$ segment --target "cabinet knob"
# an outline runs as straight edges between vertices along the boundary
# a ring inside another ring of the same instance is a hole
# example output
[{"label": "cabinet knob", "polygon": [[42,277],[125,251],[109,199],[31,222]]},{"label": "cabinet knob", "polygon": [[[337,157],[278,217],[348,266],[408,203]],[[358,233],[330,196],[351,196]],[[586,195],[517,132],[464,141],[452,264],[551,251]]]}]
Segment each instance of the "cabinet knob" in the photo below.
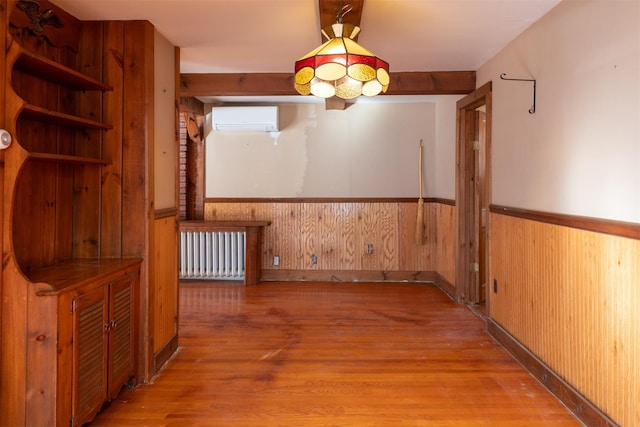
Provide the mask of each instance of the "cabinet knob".
[{"label": "cabinet knob", "polygon": [[0,129],[0,149],[5,149],[9,147],[12,141],[12,137],[10,133],[4,129]]},{"label": "cabinet knob", "polygon": [[106,322],[104,325],[104,327],[105,333],[109,333],[111,329],[111,322]]},{"label": "cabinet knob", "polygon": [[111,330],[115,329],[117,325],[117,321],[114,319],[115,320],[111,320],[110,324],[111,324],[110,328]]}]

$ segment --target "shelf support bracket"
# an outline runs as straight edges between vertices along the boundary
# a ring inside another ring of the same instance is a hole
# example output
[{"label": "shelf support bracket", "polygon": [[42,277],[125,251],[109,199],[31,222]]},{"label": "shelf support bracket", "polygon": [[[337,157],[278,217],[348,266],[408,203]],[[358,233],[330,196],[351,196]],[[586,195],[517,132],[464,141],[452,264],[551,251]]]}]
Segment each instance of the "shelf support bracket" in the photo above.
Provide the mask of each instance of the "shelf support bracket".
[{"label": "shelf support bracket", "polygon": [[528,79],[508,78],[506,77],[506,73],[502,73],[499,77],[503,80],[510,81],[520,81],[529,82],[533,83],[533,98],[532,107],[528,110],[530,114],[534,114],[536,110],[536,80],[534,79]]}]

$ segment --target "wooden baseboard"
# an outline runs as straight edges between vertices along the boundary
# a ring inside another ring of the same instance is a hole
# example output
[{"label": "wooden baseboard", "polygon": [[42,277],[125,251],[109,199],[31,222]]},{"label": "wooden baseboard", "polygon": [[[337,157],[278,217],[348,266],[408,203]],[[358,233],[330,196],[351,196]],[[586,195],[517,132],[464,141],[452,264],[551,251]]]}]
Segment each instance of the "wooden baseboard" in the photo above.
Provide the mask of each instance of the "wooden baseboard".
[{"label": "wooden baseboard", "polygon": [[261,281],[322,281],[345,282],[363,281],[378,282],[400,282],[404,281],[411,282],[436,282],[437,277],[435,273],[423,271],[370,271],[348,270],[299,270],[263,269],[261,277]]},{"label": "wooden baseboard", "polygon": [[442,276],[438,273],[434,271],[435,278],[434,283],[446,293],[453,301],[457,301],[455,296],[456,294],[455,287],[450,283]]},{"label": "wooden baseboard", "polygon": [[569,384],[561,378],[552,370],[511,335],[503,328],[492,319],[487,319],[487,332],[494,338],[508,351],[513,355],[516,360],[520,363],[535,377],[553,394],[563,403],[586,425],[592,427],[613,427],[618,425],[596,407]]},{"label": "wooden baseboard", "polygon": [[176,333],[154,356],[154,360],[153,375],[157,374],[163,367],[171,358],[176,351],[178,347],[178,336]]}]

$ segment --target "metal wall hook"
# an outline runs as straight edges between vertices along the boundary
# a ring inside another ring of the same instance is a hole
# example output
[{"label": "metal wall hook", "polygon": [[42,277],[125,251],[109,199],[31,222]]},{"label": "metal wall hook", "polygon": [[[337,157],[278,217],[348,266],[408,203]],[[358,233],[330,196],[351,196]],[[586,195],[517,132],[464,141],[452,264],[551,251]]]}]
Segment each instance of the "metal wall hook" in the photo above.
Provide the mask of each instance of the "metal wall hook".
[{"label": "metal wall hook", "polygon": [[502,73],[499,77],[503,80],[512,81],[517,81],[532,82],[533,84],[533,100],[532,107],[528,110],[530,114],[534,114],[536,110],[536,80],[534,79],[528,79],[508,78],[506,77],[506,73]]}]

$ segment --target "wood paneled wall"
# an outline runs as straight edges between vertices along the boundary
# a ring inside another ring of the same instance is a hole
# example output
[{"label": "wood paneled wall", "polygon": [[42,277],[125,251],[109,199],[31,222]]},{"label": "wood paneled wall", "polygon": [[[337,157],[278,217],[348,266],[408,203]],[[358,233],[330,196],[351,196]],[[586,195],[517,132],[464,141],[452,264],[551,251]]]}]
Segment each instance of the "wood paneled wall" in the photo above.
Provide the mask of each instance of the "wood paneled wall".
[{"label": "wood paneled wall", "polygon": [[492,213],[491,218],[491,277],[498,280],[498,293],[491,293],[490,316],[533,353],[617,423],[626,426],[640,426],[640,312],[640,240]]},{"label": "wood paneled wall", "polygon": [[439,203],[435,203],[433,207],[435,209],[434,216],[436,220],[436,225],[435,230],[436,236],[435,251],[435,270],[445,282],[455,287],[456,282],[456,208],[452,205]]},{"label": "wood paneled wall", "polygon": [[178,328],[178,288],[175,284],[178,280],[178,244],[176,211],[168,216],[159,215],[154,221],[155,249],[153,256],[153,264],[155,268],[152,273],[153,277],[152,283],[153,289],[152,293],[154,297],[153,312],[154,319],[153,330],[154,374],[166,362],[166,358],[170,357],[177,346]]},{"label": "wood paneled wall", "polygon": [[[316,201],[303,200],[229,201],[206,201],[205,206],[205,220],[271,220],[271,225],[264,230],[262,264],[263,276],[301,280],[306,278],[323,279],[322,272],[330,272],[326,278],[349,279],[389,279],[402,277],[389,272],[406,272],[405,279],[430,280],[435,276],[419,274],[437,272],[451,285],[455,285],[455,206],[433,202],[425,202],[425,240],[422,246],[415,245],[417,201],[382,201],[344,201],[340,200]],[[273,264],[273,256],[279,256],[280,264],[277,268]],[[373,244],[373,253],[367,254],[366,250],[367,244]],[[311,264],[311,254],[317,255],[317,264]]]}]

